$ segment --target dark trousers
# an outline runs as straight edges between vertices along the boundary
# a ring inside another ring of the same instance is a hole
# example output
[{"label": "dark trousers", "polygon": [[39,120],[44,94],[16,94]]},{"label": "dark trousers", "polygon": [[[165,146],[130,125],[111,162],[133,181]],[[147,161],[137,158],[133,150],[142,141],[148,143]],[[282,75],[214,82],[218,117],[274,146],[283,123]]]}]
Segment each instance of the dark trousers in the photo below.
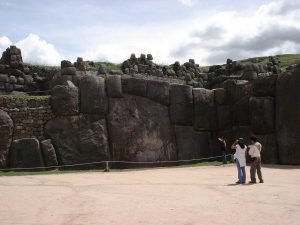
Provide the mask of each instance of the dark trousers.
[{"label": "dark trousers", "polygon": [[250,169],[251,181],[257,182],[256,181],[256,172],[257,170],[258,177],[260,181],[263,181],[261,169],[261,158],[259,157],[255,157],[257,158],[252,158],[251,166]]},{"label": "dark trousers", "polygon": [[227,156],[226,151],[222,151],[223,164],[227,164]]}]

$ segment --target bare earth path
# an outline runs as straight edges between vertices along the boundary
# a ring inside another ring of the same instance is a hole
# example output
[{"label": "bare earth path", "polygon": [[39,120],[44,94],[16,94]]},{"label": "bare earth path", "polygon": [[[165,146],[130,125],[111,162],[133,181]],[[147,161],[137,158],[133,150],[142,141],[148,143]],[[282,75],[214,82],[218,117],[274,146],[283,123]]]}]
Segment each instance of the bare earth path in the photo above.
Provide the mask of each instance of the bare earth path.
[{"label": "bare earth path", "polygon": [[234,165],[229,166],[159,169],[125,172],[99,173],[82,173],[54,175],[46,175],[15,177],[0,177],[0,225],[108,225],[112,224],[119,225],[134,225],[138,224],[149,225],[186,225],[199,224],[208,225],[212,224],[281,225],[300,225],[300,167],[288,167],[262,168],[266,184],[230,186],[236,179],[236,171]]}]

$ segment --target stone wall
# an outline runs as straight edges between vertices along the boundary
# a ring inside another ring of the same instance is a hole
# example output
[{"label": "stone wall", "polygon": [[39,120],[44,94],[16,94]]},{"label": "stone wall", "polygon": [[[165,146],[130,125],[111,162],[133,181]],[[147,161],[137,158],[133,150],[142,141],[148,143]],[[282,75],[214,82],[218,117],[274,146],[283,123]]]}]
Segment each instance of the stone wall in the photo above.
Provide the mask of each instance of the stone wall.
[{"label": "stone wall", "polygon": [[[210,90],[172,82],[172,80],[160,79],[155,80],[137,76],[129,76],[111,75],[105,76],[85,75],[78,77],[76,86],[69,79],[59,79],[60,83],[53,87],[51,97],[18,97],[4,96],[0,97],[0,132],[7,138],[0,141],[1,166],[9,165],[19,167],[33,165],[65,165],[77,163],[84,163],[107,160],[151,161],[177,160],[216,156],[221,154],[217,138],[222,135],[226,137],[229,147],[236,138],[243,137],[250,144],[249,136],[255,134],[263,145],[262,159],[264,163],[300,164],[299,155],[295,150],[299,144],[298,101],[292,105],[290,100],[297,96],[300,73],[299,67],[292,71],[278,76],[270,76],[257,79],[253,81],[239,80],[226,80],[219,88]],[[4,160],[10,154],[9,163]]]}]

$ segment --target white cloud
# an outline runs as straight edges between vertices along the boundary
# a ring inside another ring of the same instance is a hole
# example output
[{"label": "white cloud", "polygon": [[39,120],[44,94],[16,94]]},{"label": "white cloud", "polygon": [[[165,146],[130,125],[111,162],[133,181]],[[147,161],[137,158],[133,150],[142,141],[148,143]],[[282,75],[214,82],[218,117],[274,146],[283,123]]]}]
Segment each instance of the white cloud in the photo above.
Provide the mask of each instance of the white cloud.
[{"label": "white cloud", "polygon": [[53,45],[44,40],[41,40],[39,36],[35,34],[30,34],[25,38],[15,43],[16,46],[21,49],[24,62],[28,63],[46,65],[59,65],[60,61],[64,58],[55,48]]},{"label": "white cloud", "polygon": [[2,52],[8,47],[12,44],[12,43],[8,37],[4,36],[3,36],[1,37],[0,38],[0,51]]},{"label": "white cloud", "polygon": [[179,2],[184,5],[188,6],[192,6],[195,2],[195,0],[176,0]]}]

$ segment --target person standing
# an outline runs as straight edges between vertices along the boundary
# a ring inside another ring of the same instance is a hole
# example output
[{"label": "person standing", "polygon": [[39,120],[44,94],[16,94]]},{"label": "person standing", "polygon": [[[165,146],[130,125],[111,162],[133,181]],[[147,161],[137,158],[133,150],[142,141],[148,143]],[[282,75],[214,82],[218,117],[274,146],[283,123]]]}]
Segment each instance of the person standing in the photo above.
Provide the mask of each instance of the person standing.
[{"label": "person standing", "polygon": [[232,146],[232,149],[235,149],[234,160],[236,161],[238,173],[238,181],[235,183],[240,184],[245,184],[246,182],[246,169],[245,171],[246,163],[246,154],[247,146],[246,146],[243,138],[240,138],[234,142]]},{"label": "person standing", "polygon": [[224,136],[223,136],[219,138],[218,139],[220,145],[220,149],[222,153],[223,163],[223,164],[227,164],[227,144]]},{"label": "person standing", "polygon": [[251,181],[248,183],[256,183],[256,172],[257,170],[257,174],[260,181],[260,183],[264,183],[262,176],[261,167],[261,156],[262,146],[260,142],[259,144],[257,137],[255,136],[253,136],[250,138],[252,145],[249,146],[249,154],[251,157],[251,164],[250,171]]}]

